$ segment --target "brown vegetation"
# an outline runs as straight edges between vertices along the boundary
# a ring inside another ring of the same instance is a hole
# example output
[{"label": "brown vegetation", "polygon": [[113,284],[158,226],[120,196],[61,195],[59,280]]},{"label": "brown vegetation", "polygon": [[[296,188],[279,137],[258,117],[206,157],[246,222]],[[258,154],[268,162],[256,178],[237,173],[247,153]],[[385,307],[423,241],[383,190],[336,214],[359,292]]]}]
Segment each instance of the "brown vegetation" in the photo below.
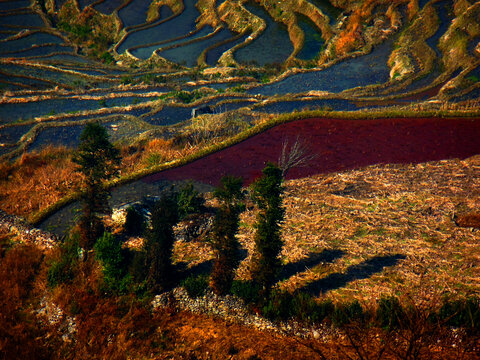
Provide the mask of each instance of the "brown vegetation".
[{"label": "brown vegetation", "polygon": [[[33,306],[35,301],[33,290],[35,278],[42,260],[42,253],[34,247],[20,245],[8,251],[0,260],[0,285],[1,289],[0,296],[0,358],[5,359],[23,358],[28,359],[49,359],[51,351],[49,340],[41,338],[47,334],[48,328],[41,325],[35,315]],[[2,233],[2,237],[7,235]]]},{"label": "brown vegetation", "polygon": [[64,148],[58,148],[48,147],[39,152],[24,153],[21,157],[12,164],[5,162],[0,165],[2,175],[0,180],[1,208],[8,213],[24,216],[27,216],[33,212],[44,208],[56,202],[63,197],[68,194],[79,189],[82,178],[75,170],[75,166],[70,159],[70,152]]}]

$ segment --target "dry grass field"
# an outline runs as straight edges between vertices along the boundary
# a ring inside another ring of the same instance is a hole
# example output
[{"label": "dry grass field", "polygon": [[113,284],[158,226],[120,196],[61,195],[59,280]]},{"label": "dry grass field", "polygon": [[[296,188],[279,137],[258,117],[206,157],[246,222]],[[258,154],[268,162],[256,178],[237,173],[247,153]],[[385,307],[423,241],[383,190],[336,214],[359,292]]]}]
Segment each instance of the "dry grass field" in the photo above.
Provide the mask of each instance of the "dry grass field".
[{"label": "dry grass field", "polygon": [[[439,302],[444,296],[458,298],[480,294],[480,230],[456,225],[453,217],[479,210],[480,204],[480,157],[476,156],[465,160],[448,160],[410,165],[376,165],[349,171],[334,173],[287,181],[284,199],[286,218],[283,228],[284,248],[282,254],[284,268],[278,286],[289,291],[300,290],[337,302],[357,299],[367,307],[382,296],[394,295],[417,304]],[[208,246],[201,242],[178,242],[176,256],[178,261],[190,261],[195,265],[211,258]],[[252,254],[255,214],[253,210],[243,213],[239,237],[243,246]],[[237,278],[248,279],[250,260],[248,256],[239,267]]]}]

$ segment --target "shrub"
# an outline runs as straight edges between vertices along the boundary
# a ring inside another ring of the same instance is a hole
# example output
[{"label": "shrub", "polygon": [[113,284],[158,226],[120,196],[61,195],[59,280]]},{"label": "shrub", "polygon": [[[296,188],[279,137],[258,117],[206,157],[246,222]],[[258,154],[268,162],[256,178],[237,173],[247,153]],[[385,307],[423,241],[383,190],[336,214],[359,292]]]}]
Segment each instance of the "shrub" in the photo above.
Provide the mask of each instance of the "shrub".
[{"label": "shrub", "polygon": [[362,322],[365,318],[365,314],[363,309],[360,304],[357,300],[353,301],[354,302],[344,304],[340,304],[336,306],[334,311],[332,315],[332,322],[337,326],[342,326],[350,323],[356,321]]},{"label": "shrub", "polygon": [[379,325],[384,328],[389,329],[399,328],[401,325],[401,320],[404,316],[404,311],[397,297],[390,296],[392,297],[383,297],[379,300],[376,315],[376,319]]},{"label": "shrub", "polygon": [[189,182],[182,187],[177,195],[178,213],[180,221],[190,214],[192,214],[200,212],[205,202],[204,197],[200,196],[198,191],[194,187],[193,183]]},{"label": "shrub", "polygon": [[233,282],[231,288],[231,293],[236,296],[244,300],[247,304],[251,303],[255,304],[259,302],[260,299],[259,294],[259,286],[251,281],[243,281],[237,280]]},{"label": "shrub", "polygon": [[141,250],[142,251],[133,251],[129,252],[131,260],[129,261],[129,265],[128,272],[132,278],[135,283],[139,283],[143,282],[146,278],[148,273],[146,265],[147,259],[147,255],[145,251]]},{"label": "shrub", "polygon": [[209,279],[208,275],[203,274],[196,276],[193,275],[185,279],[181,284],[182,287],[184,287],[190,297],[195,298],[203,296],[205,292],[208,287]]},{"label": "shrub", "polygon": [[334,309],[334,305],[330,300],[322,302],[318,302],[308,294],[304,293],[297,293],[292,300],[292,312],[296,318],[302,321],[310,323],[319,323],[328,316],[333,313]]},{"label": "shrub", "polygon": [[47,283],[51,288],[61,284],[71,282],[74,278],[77,265],[79,260],[80,253],[80,249],[77,238],[68,239],[60,245],[60,258],[52,262],[47,272]]},{"label": "shrub", "polygon": [[294,315],[292,305],[293,299],[292,295],[287,292],[275,291],[270,294],[270,296],[268,300],[262,309],[262,314],[267,318],[271,320],[287,320]]},{"label": "shrub", "polygon": [[98,239],[94,247],[96,259],[101,261],[104,268],[104,272],[107,276],[116,278],[121,276],[123,271],[122,266],[124,258],[123,259],[122,247],[120,241],[113,235],[107,232],[105,232],[103,236]]},{"label": "shrub", "polygon": [[164,156],[160,153],[156,152],[152,152],[146,157],[145,162],[148,167],[151,167],[156,166],[165,161]]},{"label": "shrub", "polygon": [[100,57],[105,63],[110,64],[114,63],[115,59],[114,58],[109,52],[105,51]]},{"label": "shrub", "polygon": [[125,265],[125,256],[120,242],[116,237],[109,233],[105,232],[103,236],[98,239],[94,247],[96,259],[102,263],[103,268],[105,291],[110,292],[125,293],[127,290],[130,277],[126,276]]},{"label": "shrub", "polygon": [[480,299],[472,297],[464,300],[445,301],[439,312],[438,317],[446,322],[449,326],[464,327],[473,330],[480,331]]}]

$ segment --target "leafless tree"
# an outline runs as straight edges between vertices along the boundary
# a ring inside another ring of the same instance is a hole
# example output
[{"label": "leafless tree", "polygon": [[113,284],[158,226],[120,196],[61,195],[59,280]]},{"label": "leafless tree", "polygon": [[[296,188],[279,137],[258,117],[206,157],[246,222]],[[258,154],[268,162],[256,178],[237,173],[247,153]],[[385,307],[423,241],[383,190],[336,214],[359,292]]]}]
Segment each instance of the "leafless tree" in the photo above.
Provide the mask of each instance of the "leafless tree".
[{"label": "leafless tree", "polygon": [[295,141],[291,146],[287,139],[283,141],[282,146],[282,150],[280,156],[278,160],[278,165],[282,172],[282,176],[286,177],[288,171],[293,168],[298,167],[305,167],[309,165],[317,156],[309,149],[308,145],[297,136]]}]

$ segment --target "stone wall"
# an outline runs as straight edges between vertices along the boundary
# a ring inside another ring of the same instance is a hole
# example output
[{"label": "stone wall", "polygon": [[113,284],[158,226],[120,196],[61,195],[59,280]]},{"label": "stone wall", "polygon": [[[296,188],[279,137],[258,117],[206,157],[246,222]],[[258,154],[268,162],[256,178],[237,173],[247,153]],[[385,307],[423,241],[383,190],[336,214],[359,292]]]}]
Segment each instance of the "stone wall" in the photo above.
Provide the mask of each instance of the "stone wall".
[{"label": "stone wall", "polygon": [[44,231],[33,227],[24,219],[20,217],[14,215],[10,215],[1,210],[0,211],[0,229],[5,229],[16,234],[20,238],[22,242],[28,243],[36,245],[42,249],[48,249],[53,248],[58,241],[59,240],[56,235]]}]

